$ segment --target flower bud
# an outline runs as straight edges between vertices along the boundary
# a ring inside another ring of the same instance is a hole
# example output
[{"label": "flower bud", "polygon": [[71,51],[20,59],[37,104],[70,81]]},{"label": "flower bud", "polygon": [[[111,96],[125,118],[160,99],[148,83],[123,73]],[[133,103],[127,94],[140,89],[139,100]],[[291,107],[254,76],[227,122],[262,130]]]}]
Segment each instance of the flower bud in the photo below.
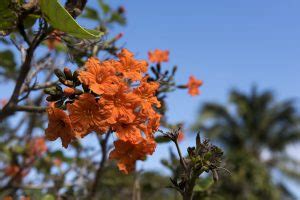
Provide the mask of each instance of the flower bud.
[{"label": "flower bud", "polygon": [[66,96],[70,96],[74,94],[75,92],[74,88],[66,87],[64,90],[64,95]]},{"label": "flower bud", "polygon": [[56,68],[54,71],[55,75],[60,79],[61,78],[65,79],[66,78],[64,74],[60,69]]},{"label": "flower bud", "polygon": [[124,6],[120,6],[118,9],[118,13],[121,14],[125,13],[126,11]]},{"label": "flower bud", "polygon": [[47,96],[46,99],[48,102],[51,102],[59,100],[61,97],[57,95],[53,95],[51,96]]},{"label": "flower bud", "polygon": [[73,87],[74,86],[74,82],[69,80],[66,80],[66,82],[65,80],[63,84],[69,87]]},{"label": "flower bud", "polygon": [[177,88],[181,89],[185,89],[189,86],[185,85],[178,85]]},{"label": "flower bud", "polygon": [[123,33],[119,33],[115,38],[117,40],[118,40],[123,37],[124,34]]},{"label": "flower bud", "polygon": [[72,80],[73,78],[73,76],[71,70],[69,68],[65,67],[64,70],[64,74],[67,80]]},{"label": "flower bud", "polygon": [[56,87],[49,87],[51,88],[46,88],[44,89],[44,93],[51,95],[56,95]]},{"label": "flower bud", "polygon": [[73,79],[72,79],[76,87],[77,86],[81,85],[81,83],[78,78],[79,74],[79,71],[77,70],[75,71],[74,71],[73,75]]}]

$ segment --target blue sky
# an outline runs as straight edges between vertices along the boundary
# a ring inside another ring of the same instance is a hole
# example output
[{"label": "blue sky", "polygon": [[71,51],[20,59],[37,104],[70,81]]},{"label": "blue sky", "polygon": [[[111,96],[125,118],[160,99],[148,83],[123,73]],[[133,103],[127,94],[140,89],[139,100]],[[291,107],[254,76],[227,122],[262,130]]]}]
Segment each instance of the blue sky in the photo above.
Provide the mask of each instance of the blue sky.
[{"label": "blue sky", "polygon": [[[178,83],[186,83],[191,73],[205,82],[201,96],[193,98],[188,95],[186,91],[178,91],[170,95],[168,99],[169,107],[168,118],[173,122],[184,121],[188,124],[192,123],[201,104],[206,101],[214,101],[226,103],[228,91],[233,87],[247,92],[254,83],[258,85],[260,89],[271,89],[275,91],[278,99],[294,98],[298,100],[298,109],[300,94],[300,23],[299,0],[251,0],[246,1],[236,0],[192,0],[188,1],[160,0],[142,1],[132,0],[128,1],[114,0],[111,5],[125,5],[128,19],[128,26],[114,29],[113,33],[123,32],[125,36],[121,39],[120,44],[125,43],[125,47],[137,54],[137,58],[147,58],[147,51],[157,48],[170,49],[170,62],[162,66],[169,69],[175,64],[179,66],[177,77]],[[145,163],[141,163],[139,166],[150,169],[160,169],[159,158],[166,156],[167,146],[160,146],[154,155]],[[300,150],[296,145],[288,149],[292,155],[296,155]],[[95,0],[89,0],[88,6],[98,6]],[[182,144],[185,148],[193,141],[188,139]],[[1,92],[0,97],[8,97],[11,92],[5,93]],[[8,86],[1,86],[0,90],[4,91]]]},{"label": "blue sky", "polygon": [[[183,120],[189,122],[193,120],[195,112],[201,102],[211,100],[224,102],[229,89],[235,87],[247,91],[254,82],[261,88],[274,89],[279,98],[300,98],[298,85],[300,85],[300,28],[299,24],[300,16],[299,10],[300,2],[295,0],[281,1],[282,0],[264,1],[254,0],[250,1],[230,0],[207,1],[201,0],[186,1],[187,3],[166,0],[162,1],[154,0],[150,1],[112,1],[117,5],[124,5],[127,11],[128,21],[128,26],[119,30],[125,34],[123,39],[126,43],[126,47],[138,54],[142,58],[146,58],[148,50],[158,48],[170,50],[170,63],[163,67],[169,68],[174,64],[179,65],[178,76],[178,81],[182,83],[186,82],[190,73],[204,80],[203,94],[199,97],[193,99],[181,91],[169,97],[170,109],[169,115],[172,120]],[[89,3],[93,6],[93,0]]]}]

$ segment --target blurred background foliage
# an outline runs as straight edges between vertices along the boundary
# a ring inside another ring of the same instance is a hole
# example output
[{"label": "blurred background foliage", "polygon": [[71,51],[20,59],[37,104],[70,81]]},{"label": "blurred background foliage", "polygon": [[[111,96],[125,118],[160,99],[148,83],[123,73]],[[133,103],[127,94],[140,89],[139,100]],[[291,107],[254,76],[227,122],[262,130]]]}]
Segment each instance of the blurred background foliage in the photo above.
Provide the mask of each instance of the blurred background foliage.
[{"label": "blurred background foliage", "polygon": [[232,90],[229,95],[229,105],[223,105],[216,103],[210,102],[203,105],[200,110],[198,119],[193,128],[195,131],[201,129],[205,134],[217,142],[225,150],[226,166],[230,173],[221,177],[217,192],[223,199],[294,199],[295,197],[290,193],[287,185],[279,180],[275,181],[275,177],[286,176],[300,183],[299,175],[300,175],[299,163],[287,154],[286,150],[289,145],[299,143],[300,134],[299,123],[299,113],[296,108],[293,101],[289,100],[277,102],[272,91],[260,91],[254,86],[249,94],[236,90]]}]

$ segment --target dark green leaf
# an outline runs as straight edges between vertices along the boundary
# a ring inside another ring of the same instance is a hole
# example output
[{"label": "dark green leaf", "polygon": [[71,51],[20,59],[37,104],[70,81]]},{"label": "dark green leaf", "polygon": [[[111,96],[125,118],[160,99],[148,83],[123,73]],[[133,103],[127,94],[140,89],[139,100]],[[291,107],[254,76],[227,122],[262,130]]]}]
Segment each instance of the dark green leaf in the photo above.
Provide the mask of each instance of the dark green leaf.
[{"label": "dark green leaf", "polygon": [[9,72],[11,72],[15,71],[16,63],[15,64],[14,54],[9,50],[3,50],[5,51],[0,51],[0,66],[2,67]]},{"label": "dark green leaf", "polygon": [[111,9],[109,5],[103,2],[103,0],[98,0],[100,6],[104,14],[107,14],[110,10],[111,12]]},{"label": "dark green leaf", "polygon": [[8,34],[16,28],[17,18],[17,14],[15,13],[13,7],[14,9],[15,4],[11,3],[13,2],[9,0],[2,0],[0,4],[0,35],[6,35]]},{"label": "dark green leaf", "polygon": [[84,15],[83,13],[82,17],[90,19],[97,20],[97,21],[99,20],[99,16],[96,10],[92,8],[88,7],[86,7],[85,10]]},{"label": "dark green leaf", "polygon": [[171,141],[167,138],[162,136],[157,136],[155,139],[156,142],[159,143],[166,143]]},{"label": "dark green leaf", "polygon": [[89,30],[81,27],[73,18],[61,4],[56,0],[40,0],[39,2],[43,14],[46,19],[54,28],[69,34],[75,37],[82,39],[99,39],[103,34],[104,33],[94,30]]}]

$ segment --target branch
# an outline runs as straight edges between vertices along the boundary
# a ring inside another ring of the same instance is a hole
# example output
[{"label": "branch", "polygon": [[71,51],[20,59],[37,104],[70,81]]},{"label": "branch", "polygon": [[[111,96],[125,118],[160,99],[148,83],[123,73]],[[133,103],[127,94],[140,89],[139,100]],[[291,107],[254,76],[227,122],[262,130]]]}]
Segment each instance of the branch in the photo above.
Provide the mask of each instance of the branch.
[{"label": "branch", "polygon": [[44,26],[40,25],[40,29],[27,50],[26,51],[26,57],[24,62],[21,67],[16,83],[13,93],[9,101],[4,108],[0,112],[0,121],[13,114],[15,110],[13,107],[17,104],[20,93],[21,90],[24,82],[31,68],[31,62],[33,58],[34,51],[46,36],[47,34],[47,24],[44,24]]},{"label": "branch", "polygon": [[110,129],[106,134],[104,139],[102,140],[98,136],[100,146],[102,151],[102,156],[101,161],[97,170],[93,185],[88,199],[94,199],[96,194],[97,189],[99,185],[99,180],[100,182],[103,172],[104,166],[107,160],[107,152],[108,154],[107,144],[109,137],[112,132]]},{"label": "branch", "polygon": [[174,142],[179,156],[181,165],[182,165],[185,171],[187,171],[187,167],[184,159],[182,155],[181,151],[179,147],[178,141],[176,140],[172,141]]},{"label": "branch", "polygon": [[23,106],[15,105],[17,106],[10,107],[10,109],[12,112],[23,111],[35,113],[41,113],[46,112],[47,107],[30,106]]}]

